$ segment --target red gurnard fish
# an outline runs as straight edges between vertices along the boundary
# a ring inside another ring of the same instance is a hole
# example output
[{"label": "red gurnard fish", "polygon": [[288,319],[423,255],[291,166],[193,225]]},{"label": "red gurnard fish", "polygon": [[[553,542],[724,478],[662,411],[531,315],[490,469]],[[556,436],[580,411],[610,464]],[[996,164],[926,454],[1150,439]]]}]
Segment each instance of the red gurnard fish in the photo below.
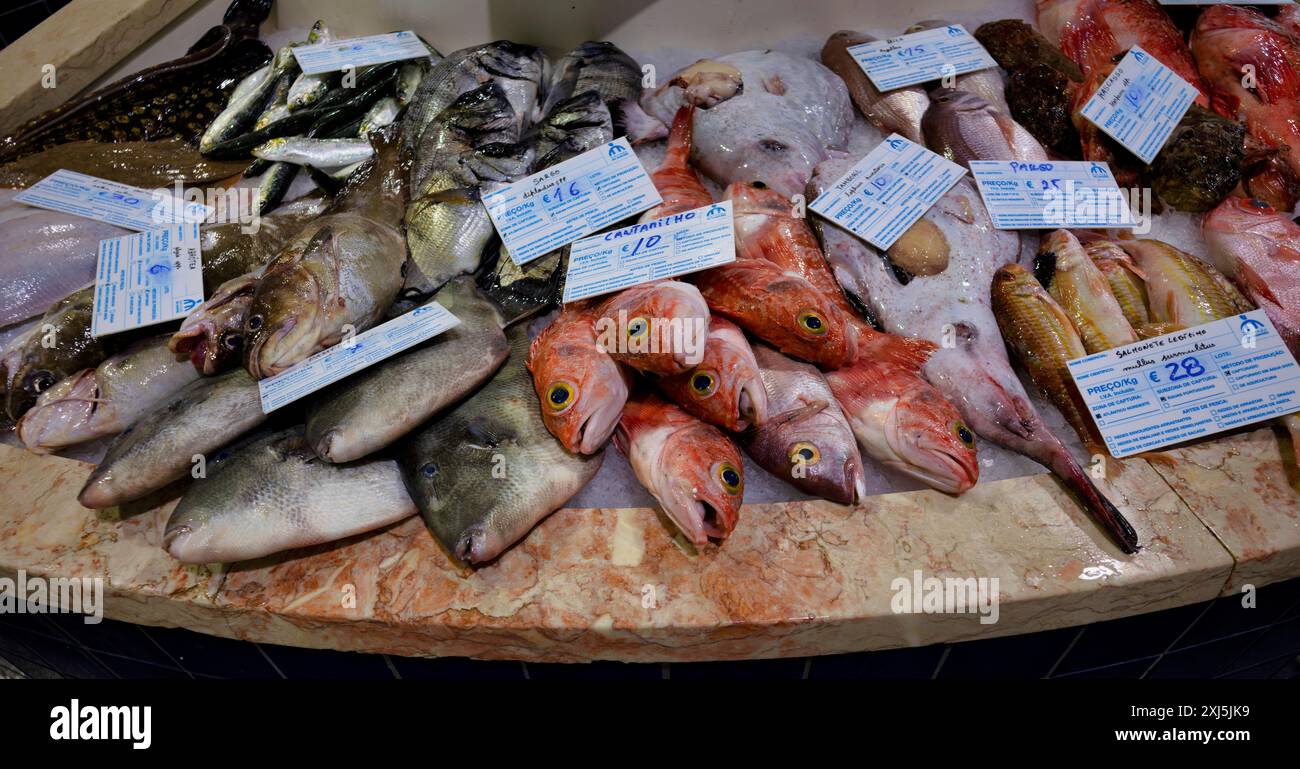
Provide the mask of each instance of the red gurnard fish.
[{"label": "red gurnard fish", "polygon": [[737,524],[744,486],[743,465],[738,448],[719,429],[700,420],[653,394],[640,394],[628,400],[615,434],[615,443],[628,459],[639,481],[659,502],[670,519],[693,544],[704,545],[711,539],[724,540]]},{"label": "red gurnard fish", "polygon": [[669,135],[666,152],[661,164],[651,175],[651,179],[663,202],[642,215],[640,221],[644,222],[706,206],[715,201],[689,162],[692,146],[694,104],[680,107],[675,115]]},{"label": "red gurnard fish", "polygon": [[666,397],[694,416],[715,425],[737,432],[764,422],[768,412],[768,398],[753,350],[743,332],[736,326],[723,318],[715,316],[710,319],[709,331],[702,361],[688,372],[658,379],[656,384]]},{"label": "red gurnard fish", "polygon": [[613,359],[639,370],[664,375],[683,373],[702,361],[710,316],[709,308],[699,290],[691,284],[676,280],[660,280],[634,286],[619,292],[597,305],[595,325],[598,343]]},{"label": "red gurnard fish", "polygon": [[[1248,8],[1216,4],[1202,13],[1191,37],[1191,44],[1202,74],[1210,90],[1214,110],[1231,119],[1243,120],[1253,138],[1279,153],[1262,173],[1262,177],[1248,180],[1248,189],[1256,196],[1266,195],[1269,203],[1291,210],[1300,194],[1300,39],[1294,38],[1285,27]],[[1253,72],[1253,88],[1246,78],[1246,72]]]},{"label": "red gurnard fish", "polygon": [[977,459],[975,434],[967,427],[956,408],[934,387],[918,375],[926,357],[921,355],[913,367],[865,360],[851,366],[826,373],[825,377],[865,453],[885,465],[920,480],[930,487],[952,494],[964,492],[977,483],[979,467]]},{"label": "red gurnard fish", "polygon": [[1230,196],[1205,217],[1202,223],[1202,232],[1217,268],[1231,279],[1246,296],[1265,312],[1294,355],[1300,356],[1300,225],[1260,201]]},{"label": "red gurnard fish", "polygon": [[838,368],[857,360],[859,343],[858,321],[846,313],[833,298],[829,297],[796,272],[786,270],[768,261],[756,259],[742,259],[698,273],[693,278],[712,311],[733,321],[755,336],[768,342],[783,352],[827,368]]},{"label": "red gurnard fish", "polygon": [[591,455],[602,449],[616,428],[629,392],[629,380],[622,367],[597,345],[594,309],[587,303],[574,303],[566,307],[531,343],[527,363],[540,403],[542,418],[547,428],[568,451]]},{"label": "red gurnard fish", "polygon": [[1152,0],[1037,0],[1037,17],[1039,30],[1068,57],[1078,64],[1087,79],[1109,65],[1117,63],[1135,44],[1154,56],[1179,76],[1202,91],[1197,101],[1203,106],[1209,106],[1195,63],[1182,35],[1164,10]]}]

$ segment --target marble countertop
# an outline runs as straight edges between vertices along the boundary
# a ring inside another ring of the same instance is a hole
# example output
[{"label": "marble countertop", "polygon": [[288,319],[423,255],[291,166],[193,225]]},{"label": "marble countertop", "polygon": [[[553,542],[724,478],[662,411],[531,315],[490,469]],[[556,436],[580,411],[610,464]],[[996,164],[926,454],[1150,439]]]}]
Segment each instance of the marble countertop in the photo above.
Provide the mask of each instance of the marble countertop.
[{"label": "marble countertop", "polygon": [[[1290,447],[1268,427],[1169,452],[1154,463],[1129,459],[1104,488],[1140,532],[1143,551],[1128,557],[1111,545],[1056,480],[1045,475],[981,484],[958,498],[927,491],[876,496],[853,508],[818,501],[744,506],[740,524],[724,546],[694,551],[675,538],[670,524],[652,509],[566,509],[554,514],[499,560],[478,570],[465,570],[450,560],[417,518],[351,540],[238,565],[188,566],[176,563],[159,546],[162,527],[175,501],[96,513],[81,507],[75,497],[90,465],[0,445],[0,496],[11,501],[0,515],[0,575],[104,577],[107,616],[149,625],[180,626],[217,635],[284,644],[418,656],[469,656],[488,659],[670,661],[800,656],[955,641],[1076,625],[1193,603],[1300,574],[1300,523]],[[911,580],[919,569],[922,578],[998,578],[998,622],[984,625],[976,613],[896,613],[895,580]]]}]

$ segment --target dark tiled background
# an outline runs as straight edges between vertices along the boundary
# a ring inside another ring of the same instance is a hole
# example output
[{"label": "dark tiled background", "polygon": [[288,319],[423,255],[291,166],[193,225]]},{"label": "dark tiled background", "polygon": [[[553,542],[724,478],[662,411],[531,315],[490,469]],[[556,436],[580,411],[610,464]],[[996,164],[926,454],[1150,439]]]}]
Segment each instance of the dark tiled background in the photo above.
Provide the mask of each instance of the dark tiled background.
[{"label": "dark tiled background", "polygon": [[68,3],[71,0],[6,0],[0,3],[0,49],[4,48]]},{"label": "dark tiled background", "polygon": [[1300,582],[1300,578],[1258,589],[1255,608],[1242,608],[1240,595],[1202,604],[1085,626],[981,641],[803,659],[709,663],[629,664],[606,662],[573,665],[478,661],[459,658],[419,659],[307,649],[228,640],[177,629],[148,628],[110,620],[87,626],[78,615],[0,614],[0,659],[29,677],[108,678],[214,678],[510,680],[749,680],[794,679],[851,680],[874,679],[1176,678],[1300,678]]}]

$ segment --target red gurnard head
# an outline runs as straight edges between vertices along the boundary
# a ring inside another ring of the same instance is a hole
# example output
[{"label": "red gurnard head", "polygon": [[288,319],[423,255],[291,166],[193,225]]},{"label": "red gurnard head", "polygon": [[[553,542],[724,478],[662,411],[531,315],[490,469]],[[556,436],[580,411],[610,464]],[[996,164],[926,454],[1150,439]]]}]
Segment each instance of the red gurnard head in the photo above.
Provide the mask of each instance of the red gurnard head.
[{"label": "red gurnard head", "polygon": [[595,322],[597,341],[601,348],[616,360],[642,371],[668,375],[687,371],[702,360],[710,315],[708,306],[696,286],[676,280],[661,280],[632,287],[616,294],[599,305]]},{"label": "red gurnard head", "polygon": [[754,354],[742,330],[728,321],[716,316],[711,318],[709,332],[702,361],[689,371],[659,379],[657,383],[661,391],[672,401],[694,416],[729,430],[739,431],[764,422],[768,411],[768,398]]},{"label": "red gurnard head", "polygon": [[832,297],[818,290],[800,275],[785,271],[772,263],[753,259],[745,259],[698,273],[694,280],[712,311],[729,319],[785,353],[828,368],[839,368],[856,360],[860,332],[853,321]]},{"label": "red gurnard head", "polygon": [[549,431],[572,453],[592,454],[603,448],[617,426],[628,395],[628,382],[623,370],[609,355],[598,347],[594,327],[595,314],[586,308],[565,310],[532,341],[527,362],[540,403],[542,418]]},{"label": "red gurnard head", "polygon": [[651,394],[633,397],[627,404],[615,436],[615,442],[627,457],[642,485],[659,501],[668,517],[693,544],[704,545],[709,539],[724,540],[737,524],[744,486],[743,465],[738,449],[718,428],[705,423]]}]

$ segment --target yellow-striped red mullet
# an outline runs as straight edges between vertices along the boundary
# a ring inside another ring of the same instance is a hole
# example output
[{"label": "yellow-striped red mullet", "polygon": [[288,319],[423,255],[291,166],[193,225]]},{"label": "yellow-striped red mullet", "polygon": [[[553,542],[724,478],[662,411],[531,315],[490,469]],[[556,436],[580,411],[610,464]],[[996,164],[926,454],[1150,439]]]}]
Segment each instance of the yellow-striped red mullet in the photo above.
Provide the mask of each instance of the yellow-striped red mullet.
[{"label": "yellow-striped red mullet", "polygon": [[1106,276],[1098,269],[1074,235],[1064,229],[1054,231],[1043,239],[1035,265],[1035,270],[1040,281],[1069,317],[1078,332],[1086,352],[1093,353],[1137,342],[1138,336],[1128,321],[1119,302],[1113,294]]},{"label": "yellow-striped red mullet", "polygon": [[994,311],[1002,335],[1015,356],[1028,372],[1034,382],[1060,410],[1091,452],[1103,445],[1084,403],[1068,371],[1068,361],[1087,356],[1087,351],[1068,314],[1048,293],[1028,270],[1014,263],[1003,266],[995,273],[991,288]]},{"label": "yellow-striped red mullet", "polygon": [[1155,240],[1129,240],[1118,243],[1134,261],[1144,275],[1152,324],[1160,324],[1167,332],[1210,322],[1250,309],[1249,304],[1227,280],[1207,263],[1168,244]]},{"label": "yellow-striped red mullet", "polygon": [[1106,278],[1125,318],[1135,331],[1151,322],[1145,285],[1145,277],[1129,255],[1117,244],[1108,240],[1096,240],[1085,244],[1085,250],[1093,262]]}]

